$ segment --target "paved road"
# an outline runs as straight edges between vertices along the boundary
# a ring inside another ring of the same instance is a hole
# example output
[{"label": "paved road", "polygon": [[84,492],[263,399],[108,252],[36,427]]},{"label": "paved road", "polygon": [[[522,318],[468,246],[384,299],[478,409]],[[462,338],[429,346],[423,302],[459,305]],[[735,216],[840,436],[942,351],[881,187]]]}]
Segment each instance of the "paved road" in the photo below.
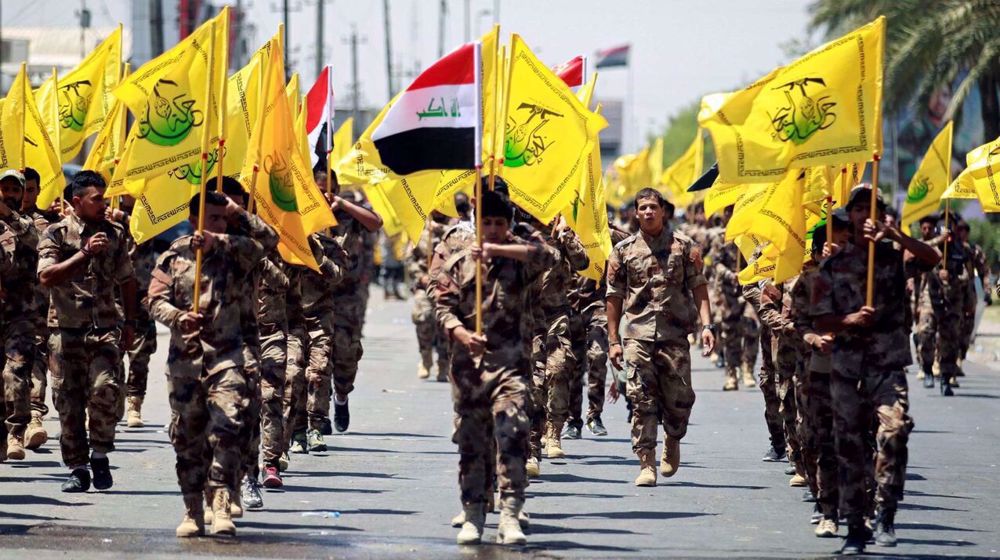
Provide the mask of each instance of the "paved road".
[{"label": "paved road", "polygon": [[[451,410],[448,386],[415,378],[416,345],[407,303],[384,303],[373,294],[357,391],[352,397],[352,425],[349,433],[332,438],[331,452],[294,457],[284,490],[266,493],[266,512],[249,513],[238,524],[240,535],[234,542],[210,538],[181,541],[172,536],[183,510],[173,473],[174,456],[163,427],[169,416],[162,373],[165,351],[154,356],[145,429],[119,431],[118,451],[111,456],[117,485],[109,492],[65,496],[58,491],[65,473],[53,441],[25,462],[0,464],[0,557],[37,558],[74,556],[131,557],[141,554],[169,557],[200,555],[275,557],[513,557],[519,554],[496,546],[462,550],[453,544],[455,532],[447,522],[459,509],[456,484],[457,455],[450,440]],[[788,487],[782,466],[759,461],[766,443],[759,390],[723,393],[721,374],[701,358],[696,358],[694,377],[698,396],[688,437],[684,441],[681,473],[656,488],[639,489],[630,484],[638,469],[631,454],[623,404],[612,406],[605,414],[609,437],[566,442],[567,460],[543,463],[543,477],[529,488],[532,529],[524,554],[547,557],[692,556],[825,556],[839,548],[840,540],[816,539],[808,522],[811,506],[800,501],[801,490]],[[1000,508],[1000,373],[971,365],[956,398],[947,399],[914,386],[911,407],[916,420],[906,498],[897,519],[900,544],[891,555],[948,555],[996,557],[1000,552],[997,518]],[[56,419],[48,419],[50,434],[59,431]],[[486,530],[490,540],[495,534],[495,516]]]}]

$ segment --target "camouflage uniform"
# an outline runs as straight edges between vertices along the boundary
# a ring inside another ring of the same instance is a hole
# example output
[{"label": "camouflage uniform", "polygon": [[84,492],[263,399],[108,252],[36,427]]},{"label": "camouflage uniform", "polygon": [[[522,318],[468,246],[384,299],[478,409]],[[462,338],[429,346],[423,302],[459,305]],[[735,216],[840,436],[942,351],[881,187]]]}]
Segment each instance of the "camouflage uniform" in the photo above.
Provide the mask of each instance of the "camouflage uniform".
[{"label": "camouflage uniform", "polygon": [[988,297],[990,291],[989,278],[989,269],[986,254],[980,246],[975,244],[965,243],[963,248],[968,257],[967,261],[968,271],[968,284],[966,308],[962,315],[962,329],[960,343],[960,361],[965,359],[974,336],[975,322],[975,310],[977,302],[977,296],[975,288],[975,277],[979,276],[984,292]]},{"label": "camouflage uniform", "polygon": [[738,250],[734,244],[725,242],[724,235],[715,235],[712,241],[712,272],[721,301],[720,315],[721,343],[726,365],[725,373],[730,385],[738,379],[740,367],[745,371],[752,371],[757,358],[759,340],[758,323],[752,306],[747,306],[738,279]]},{"label": "camouflage uniform", "polygon": [[[759,386],[763,394],[765,407],[764,416],[772,449],[779,452],[786,449],[785,432],[781,412],[782,400],[779,396],[778,389],[778,380],[772,352],[773,348],[773,337],[766,321],[762,321],[760,327],[761,366],[759,376]],[[758,312],[760,317],[761,290],[758,284],[747,284],[742,287],[744,297]]]},{"label": "camouflage uniform", "polygon": [[428,227],[424,229],[419,240],[411,249],[407,259],[407,265],[414,306],[411,316],[415,326],[422,366],[428,371],[433,367],[433,353],[437,351],[438,380],[446,379],[448,367],[448,345],[445,334],[435,320],[433,304],[427,290],[427,286],[421,283],[421,277],[429,274],[430,262],[434,248],[440,240],[447,226],[431,220]]},{"label": "camouflage uniform", "polygon": [[138,301],[135,302],[136,317],[135,338],[132,348],[128,349],[129,369],[126,385],[126,396],[144,399],[146,392],[150,359],[157,347],[155,322],[149,312],[148,289],[152,272],[156,262],[156,257],[152,242],[137,244],[130,239],[129,253],[136,276]]},{"label": "camouflage uniform", "polygon": [[801,445],[797,435],[797,393],[796,388],[800,382],[799,378],[803,366],[800,349],[800,338],[794,329],[794,323],[789,319],[790,293],[796,279],[794,278],[778,287],[768,280],[764,282],[760,297],[760,313],[761,321],[768,326],[771,335],[772,347],[769,352],[773,357],[775,376],[775,392],[779,402],[778,413],[782,421],[788,457],[798,473],[805,476],[805,470],[800,453]]},{"label": "camouflage uniform", "polygon": [[[35,351],[31,378],[30,397],[32,416],[40,419],[50,412],[45,401],[49,363],[49,349],[51,328],[49,323],[50,309],[50,303],[49,290],[36,281],[34,294],[35,302],[35,312],[31,317],[33,322],[35,335]],[[58,221],[59,217],[34,208],[29,214],[33,221],[37,232],[40,239],[51,223]],[[51,322],[55,323],[55,318],[53,314]]]},{"label": "camouflage uniform", "polygon": [[260,359],[260,385],[261,401],[260,422],[262,458],[264,466],[276,466],[285,446],[283,404],[287,366],[287,348],[289,327],[286,300],[291,284],[287,271],[291,267],[285,264],[277,252],[272,252],[259,261],[260,273],[256,290],[257,310],[257,323],[261,342]]},{"label": "camouflage uniform", "polygon": [[[528,413],[531,424],[529,436],[529,455],[540,462],[542,458],[542,447],[541,443],[546,424],[547,414],[546,407],[548,396],[548,387],[546,381],[546,363],[545,340],[548,331],[544,311],[541,305],[532,305],[522,316],[522,331],[527,362],[530,369],[529,402]],[[527,242],[535,236],[536,230],[528,221],[515,223],[512,234],[519,242]],[[528,301],[540,302],[543,278],[540,274],[528,288]]]},{"label": "camouflage uniform", "polygon": [[[909,294],[912,322],[915,327],[913,338],[916,354],[917,363],[921,369],[920,378],[925,371],[930,371],[935,360],[936,322],[933,316],[934,309],[929,298],[924,295],[927,289],[927,285],[933,280],[932,276],[936,275],[936,271],[929,269],[918,269],[909,261],[905,270],[908,278],[912,278],[912,289]],[[940,235],[931,239],[925,239],[924,242],[935,247],[941,252],[946,241],[946,235]],[[931,342],[931,348],[925,352],[923,345],[925,340]],[[924,364],[923,357],[929,353],[931,357],[930,363]]]},{"label": "camouflage uniform", "polygon": [[[529,263],[498,257],[484,265],[482,310],[483,330],[487,340],[485,354],[475,359],[462,344],[452,344],[452,395],[457,417],[453,441],[460,447],[459,482],[463,506],[485,505],[488,479],[492,478],[491,456],[496,454],[496,474],[501,500],[523,500],[527,481],[525,466],[528,450],[528,372],[521,313],[530,306],[527,298],[529,287],[542,272],[556,263],[556,252],[542,245],[536,245],[536,252]],[[449,333],[459,326],[474,331],[476,310],[475,291],[476,262],[466,249],[454,254],[443,263],[435,287],[436,317]],[[487,442],[495,439],[496,451]]]},{"label": "camouflage uniform", "polygon": [[[923,276],[918,301],[919,318],[917,325],[917,336],[920,361],[925,375],[933,375],[932,366],[936,357],[939,363],[941,376],[947,380],[959,374],[958,360],[960,356],[963,324],[963,320],[971,286],[965,255],[957,245],[951,243],[948,248],[948,263],[941,264]],[[944,269],[946,264],[949,275],[948,281],[941,279],[938,273]]]},{"label": "camouflage uniform", "polygon": [[102,232],[108,236],[108,245],[104,252],[92,256],[84,265],[77,267],[65,282],[50,287],[51,305],[58,324],[51,341],[50,372],[54,403],[59,415],[61,429],[60,442],[63,460],[67,466],[77,467],[88,464],[88,450],[106,453],[114,449],[115,426],[118,419],[117,408],[121,389],[116,378],[116,369],[121,362],[120,345],[120,328],[122,321],[115,300],[117,286],[134,278],[133,268],[127,252],[127,235],[120,225],[107,221],[96,224],[85,223],[73,214],[49,226],[39,244],[38,273],[78,253],[92,235]]},{"label": "camouflage uniform", "polygon": [[[871,464],[872,455],[867,452],[866,438],[876,420],[878,449],[875,457],[874,474],[877,484],[876,503],[888,509],[894,509],[903,496],[907,458],[907,440],[914,423],[908,413],[908,391],[904,368],[912,363],[909,347],[909,315],[906,302],[903,254],[887,241],[876,244],[875,267],[875,292],[873,322],[868,329],[849,329],[836,334],[831,361],[830,387],[834,413],[834,428],[839,477],[839,514],[853,525],[860,522],[869,511],[865,485],[865,471]],[[813,283],[812,304],[815,315],[843,316],[857,311],[864,305],[867,277],[867,248],[851,244],[822,263],[819,275]]]},{"label": "camouflage uniform", "polygon": [[[371,234],[358,221],[344,211],[337,211],[336,216],[338,224],[333,231],[333,238],[346,254],[346,259],[342,274],[342,280],[334,287],[332,296],[333,308],[337,310],[333,318],[334,326],[334,333],[332,341],[332,378],[335,394],[346,396],[353,391],[359,362],[363,354],[361,339],[367,301],[369,275],[368,271],[371,259],[366,243]],[[329,403],[324,405],[328,409]]]},{"label": "camouflage uniform", "polygon": [[306,367],[305,354],[309,339],[304,313],[303,302],[302,277],[308,269],[302,266],[286,265],[285,272],[289,280],[289,288],[285,295],[286,317],[288,324],[286,343],[286,360],[284,390],[282,402],[284,434],[282,441],[282,452],[286,452],[293,434],[305,432],[307,427],[306,407],[307,395],[305,371]]},{"label": "camouflage uniform", "polygon": [[620,298],[623,302],[623,315],[627,324],[624,336],[624,356],[628,371],[627,394],[633,406],[632,427],[632,448],[637,453],[655,451],[657,440],[657,422],[662,422],[667,436],[678,441],[685,436],[695,395],[691,382],[690,346],[686,336],[694,330],[697,313],[693,302],[692,291],[707,283],[692,255],[694,244],[691,239],[666,229],[654,239],[640,232],[617,244],[610,255],[607,270],[608,285],[607,296]]},{"label": "camouflage uniform", "polygon": [[0,290],[0,340],[2,344],[0,390],[0,456],[4,456],[8,437],[15,438],[23,442],[25,429],[31,417],[30,398],[30,389],[35,347],[34,317],[37,313],[35,305],[38,235],[32,220],[11,210],[9,217],[0,218],[0,249],[7,264],[3,266]]},{"label": "camouflage uniform", "polygon": [[[195,255],[189,235],[179,238],[158,259],[149,291],[151,312],[154,318],[171,329],[170,349],[167,362],[167,377],[171,419],[169,434],[176,453],[176,471],[178,483],[185,498],[200,495],[204,489],[226,488],[235,494],[245,459],[246,410],[250,405],[251,396],[246,367],[246,341],[257,333],[245,333],[249,325],[240,301],[252,271],[266,254],[276,247],[277,238],[272,231],[261,224],[254,224],[253,229],[260,232],[259,241],[237,234],[216,235],[213,247],[204,252],[200,279],[202,287],[199,311],[204,317],[196,333],[184,334],[180,329],[179,320],[193,305]],[[258,218],[242,214],[240,218],[247,232]]]}]

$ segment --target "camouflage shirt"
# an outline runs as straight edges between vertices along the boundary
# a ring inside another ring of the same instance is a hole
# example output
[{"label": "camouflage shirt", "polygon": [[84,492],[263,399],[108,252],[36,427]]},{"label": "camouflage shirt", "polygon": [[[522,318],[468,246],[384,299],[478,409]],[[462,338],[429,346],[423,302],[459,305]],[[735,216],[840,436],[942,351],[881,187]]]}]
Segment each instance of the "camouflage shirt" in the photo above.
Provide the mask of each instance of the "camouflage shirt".
[{"label": "camouflage shirt", "polygon": [[38,274],[52,266],[66,260],[80,252],[88,239],[97,233],[103,232],[107,235],[109,243],[105,251],[92,257],[74,270],[72,276],[63,283],[50,287],[51,304],[60,328],[112,328],[121,324],[122,318],[116,306],[116,294],[117,286],[134,277],[133,267],[128,255],[127,234],[120,225],[107,220],[96,223],[85,223],[73,214],[49,226],[39,245]]},{"label": "camouflage shirt", "polygon": [[371,241],[366,234],[367,230],[355,219],[345,211],[339,209],[335,216],[339,224],[333,229],[333,238],[346,254],[346,259],[342,273],[342,279],[334,290],[336,296],[353,295],[358,284],[360,284],[367,275],[370,260],[368,253],[374,249],[374,244],[368,245]]},{"label": "camouflage shirt", "polygon": [[336,240],[324,234],[317,233],[310,236],[309,241],[319,268],[319,272],[308,269],[302,269],[300,273],[301,283],[301,304],[303,313],[308,321],[334,312],[333,295],[338,285],[343,279],[344,270],[351,264],[351,259]]},{"label": "camouflage shirt", "polygon": [[[570,304],[577,313],[584,313],[593,306],[598,305],[603,308],[604,304],[604,297],[607,291],[607,275],[605,269],[600,282],[579,274],[575,275],[569,297]],[[609,228],[612,246],[616,245],[628,237],[627,233],[609,223]]]},{"label": "camouflage shirt", "polygon": [[607,275],[608,281],[607,296],[623,299],[623,316],[627,323],[624,338],[651,341],[681,339],[694,330],[697,314],[693,301],[692,290],[707,284],[698,264],[692,259],[693,241],[687,237],[665,228],[657,237],[650,237],[641,232],[625,239],[614,247],[608,262]]},{"label": "camouflage shirt", "polygon": [[36,308],[36,288],[39,284],[36,277],[38,256],[38,234],[32,219],[12,211],[8,217],[0,219],[0,243],[3,253],[11,259],[2,276],[2,284],[3,296],[1,317],[8,322],[18,320],[33,321],[38,312]]},{"label": "camouflage shirt", "polygon": [[569,315],[570,309],[568,294],[575,271],[585,270],[589,265],[589,259],[583,246],[573,232],[567,228],[554,238],[545,231],[535,230],[531,240],[540,243],[545,243],[558,254],[559,258],[554,266],[545,271],[542,276],[539,303],[548,321],[560,316]]}]

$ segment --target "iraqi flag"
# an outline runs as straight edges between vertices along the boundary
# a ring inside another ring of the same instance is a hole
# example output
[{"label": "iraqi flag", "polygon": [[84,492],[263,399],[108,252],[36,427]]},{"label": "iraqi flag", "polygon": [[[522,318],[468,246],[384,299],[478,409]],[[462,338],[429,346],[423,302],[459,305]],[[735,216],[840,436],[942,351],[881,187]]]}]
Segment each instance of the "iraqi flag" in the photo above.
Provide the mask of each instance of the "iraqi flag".
[{"label": "iraqi flag", "polygon": [[587,57],[581,55],[575,57],[564,63],[553,68],[553,72],[565,82],[574,93],[585,83]]},{"label": "iraqi flag", "polygon": [[313,150],[311,161],[314,167],[320,164],[325,169],[327,156],[333,148],[332,144],[334,111],[334,97],[332,83],[332,74],[330,66],[326,65],[305,97],[306,111],[306,127],[309,143]]},{"label": "iraqi flag", "polygon": [[595,68],[597,69],[622,66],[628,66],[629,62],[630,44],[625,44],[598,51],[595,58],[596,59]]},{"label": "iraqi flag", "polygon": [[481,89],[480,76],[481,68],[480,43],[467,43],[439,60],[421,74],[396,100],[372,135],[373,141],[382,162],[397,175],[406,175],[418,171],[434,169],[472,169],[481,165]]}]

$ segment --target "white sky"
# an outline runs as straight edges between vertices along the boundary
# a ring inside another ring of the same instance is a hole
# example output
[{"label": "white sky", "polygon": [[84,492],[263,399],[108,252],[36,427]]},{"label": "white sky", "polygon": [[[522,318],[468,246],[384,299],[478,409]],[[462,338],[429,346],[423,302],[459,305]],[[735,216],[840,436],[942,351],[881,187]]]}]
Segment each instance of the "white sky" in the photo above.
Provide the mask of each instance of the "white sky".
[{"label": "white sky", "polygon": [[[578,54],[592,55],[595,50],[631,42],[637,133],[630,138],[644,138],[647,133],[660,130],[669,116],[690,102],[709,92],[732,89],[746,84],[785,61],[779,45],[793,38],[805,38],[808,0],[499,0],[501,32],[518,32],[546,64],[556,65]],[[350,83],[350,53],[346,41],[353,23],[367,42],[358,49],[363,100],[370,105],[383,105],[388,99],[382,0],[326,0],[325,56],[334,69],[336,91],[346,94]],[[409,71],[417,64],[425,67],[437,58],[439,0],[390,0],[393,59]],[[80,5],[79,0],[2,0],[2,26],[66,26],[69,33],[78,24],[74,12]],[[289,0],[293,9],[289,26],[292,65],[307,85],[314,79],[317,0]],[[275,32],[281,19],[281,0],[245,0],[251,20],[256,27],[252,41],[258,45]],[[130,22],[129,0],[84,0],[93,14],[94,27]],[[465,0],[447,0],[449,11],[445,38],[446,52],[463,41]],[[598,87],[598,97],[623,98],[628,84],[628,72],[622,68],[602,71]],[[472,36],[485,32],[492,21],[493,0],[469,0]],[[397,87],[404,87],[413,77],[400,79]]]}]

